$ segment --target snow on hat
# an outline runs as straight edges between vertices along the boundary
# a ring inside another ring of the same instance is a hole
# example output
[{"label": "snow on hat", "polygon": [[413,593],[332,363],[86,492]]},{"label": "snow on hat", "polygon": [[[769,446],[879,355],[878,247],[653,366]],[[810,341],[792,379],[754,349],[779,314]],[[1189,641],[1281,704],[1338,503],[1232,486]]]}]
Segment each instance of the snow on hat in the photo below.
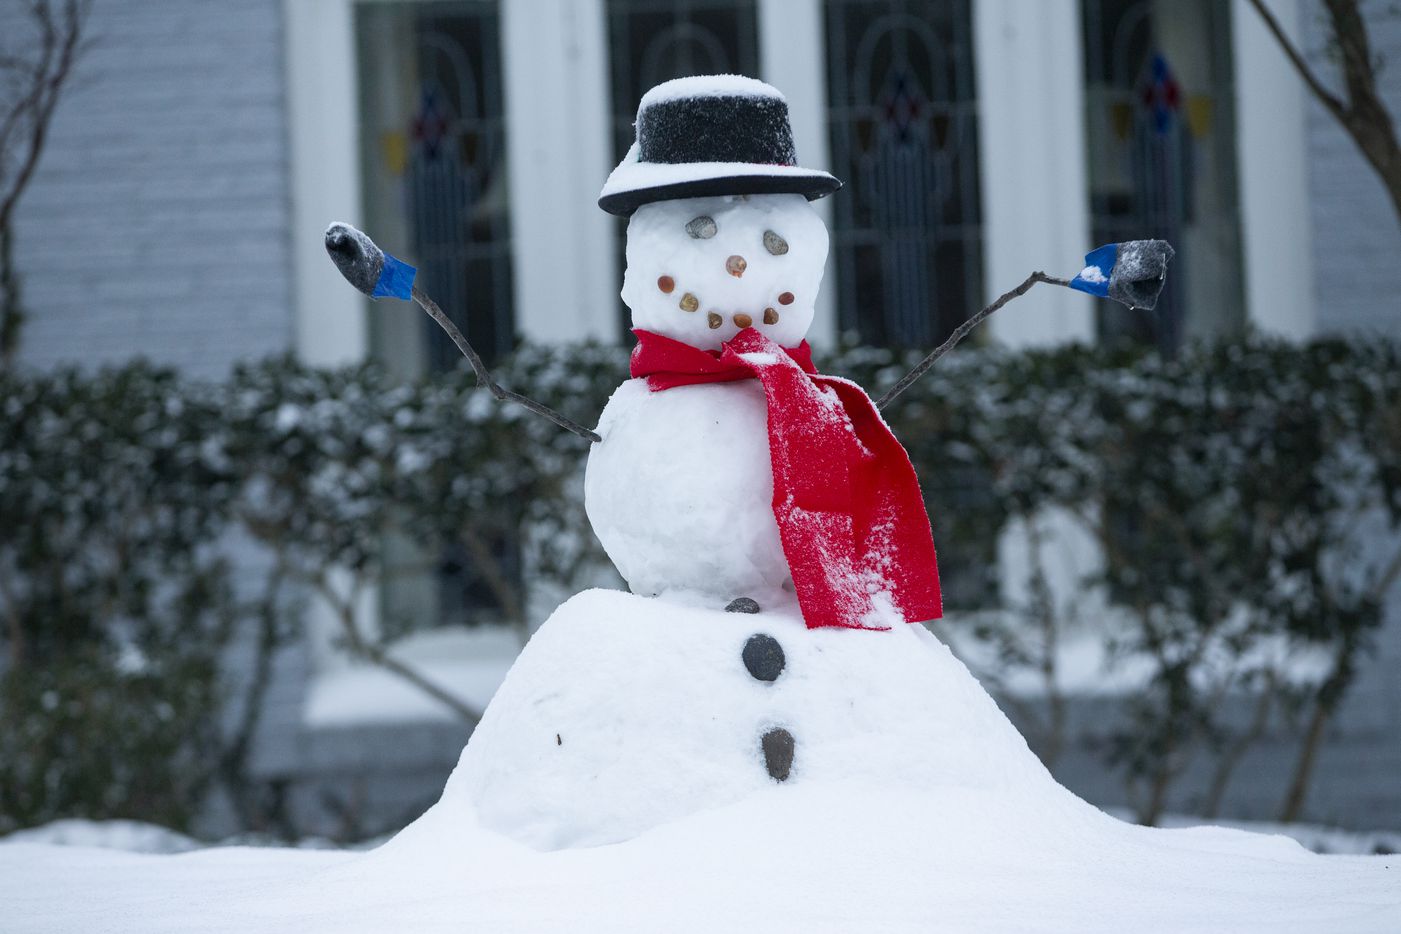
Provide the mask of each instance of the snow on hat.
[{"label": "snow on hat", "polygon": [[657,201],[714,195],[773,193],[799,193],[812,200],[839,190],[841,182],[827,172],[797,166],[786,100],[776,89],[755,79],[734,75],[712,75],[673,79],[650,89],[640,102],[635,123],[636,140],[604,185],[598,203],[607,212],[627,217],[641,205]]}]

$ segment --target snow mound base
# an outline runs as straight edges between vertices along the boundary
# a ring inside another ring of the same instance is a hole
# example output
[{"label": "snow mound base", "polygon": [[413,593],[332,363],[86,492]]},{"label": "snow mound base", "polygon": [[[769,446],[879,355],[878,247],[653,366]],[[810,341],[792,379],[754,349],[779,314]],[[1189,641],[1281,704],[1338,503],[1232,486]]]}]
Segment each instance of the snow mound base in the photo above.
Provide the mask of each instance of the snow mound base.
[{"label": "snow mound base", "polygon": [[[779,784],[767,771],[761,738],[769,730],[784,729],[795,739],[792,768],[780,791],[814,783],[855,782],[888,789],[899,786],[931,793],[949,789],[976,789],[1044,803],[1079,802],[1059,788],[989,696],[950,651],[919,625],[879,632],[806,628],[792,598],[758,614],[735,613],[595,589],[575,596],[558,609],[524,649],[468,743],[447,792],[466,796],[485,827],[541,850],[614,843],[706,809],[727,805]],[[741,656],[750,637],[763,634],[776,640],[785,659],[781,673],[770,683],[751,676]]]},{"label": "snow mound base", "polygon": [[1220,829],[1156,830],[1124,824],[1089,808],[1044,810],[1030,797],[964,787],[921,792],[901,784],[811,781],[767,788],[730,806],[692,815],[616,845],[540,852],[480,827],[465,795],[451,794],[384,847],[364,854],[226,848],[168,857],[66,847],[0,844],[0,914],[6,934],[248,932],[300,934],[403,931],[425,934],[472,931],[711,934],[720,931],[826,934],[877,931],[887,934],[1064,932],[1068,934],[1174,934],[1229,931],[1233,934],[1392,934],[1401,929],[1401,859],[1313,855],[1288,839]]},{"label": "snow mound base", "polygon": [[[528,645],[487,712],[438,804],[391,841],[364,855],[230,847],[165,857],[23,843],[0,844],[0,925],[7,934],[63,932],[457,932],[716,932],[1044,932],[1170,934],[1185,932],[1391,934],[1401,929],[1401,857],[1316,856],[1288,838],[1212,828],[1157,830],[1122,823],[1080,801],[1055,783],[965,668],[921,626],[886,631],[806,630],[790,604],[752,615],[592,590],[566,602]],[[792,771],[782,783],[769,777],[758,736],[777,723],[796,739]],[[749,673],[773,674],[772,653],[746,666],[743,645],[760,631],[783,647],[784,667],[771,682]]]}]

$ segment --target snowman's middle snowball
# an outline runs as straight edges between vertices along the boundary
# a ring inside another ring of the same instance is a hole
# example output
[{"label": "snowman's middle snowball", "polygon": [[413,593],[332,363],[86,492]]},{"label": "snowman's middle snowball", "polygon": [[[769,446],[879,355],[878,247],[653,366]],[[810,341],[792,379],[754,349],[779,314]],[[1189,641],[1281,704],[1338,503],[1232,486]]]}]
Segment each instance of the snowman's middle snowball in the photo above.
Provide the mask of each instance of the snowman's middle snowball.
[{"label": "snowman's middle snowball", "polygon": [[[654,395],[640,379],[624,383],[607,405],[597,428],[605,440],[591,451],[586,478],[586,504],[590,521],[609,555],[635,593],[651,595],[676,590],[698,591],[716,598],[719,607],[740,594],[761,596],[781,590],[791,577],[772,511],[773,484],[763,390],[754,382],[678,388]],[[765,194],[668,200],[642,205],[629,220],[623,293],[635,326],[705,350],[717,350],[744,327],[753,326],[781,346],[798,346],[811,324],[830,242],[824,223],[802,194]]]},{"label": "snowman's middle snowball", "polygon": [[650,391],[644,379],[625,382],[608,402],[597,428],[605,441],[592,447],[586,470],[585,501],[590,523],[616,567],[635,593],[649,595],[675,591],[691,591],[709,595],[717,609],[739,596],[752,596],[760,600],[781,589],[791,576],[772,509],[773,481],[768,443],[766,406],[762,389],[755,380],[715,385],[683,386],[659,393]]}]

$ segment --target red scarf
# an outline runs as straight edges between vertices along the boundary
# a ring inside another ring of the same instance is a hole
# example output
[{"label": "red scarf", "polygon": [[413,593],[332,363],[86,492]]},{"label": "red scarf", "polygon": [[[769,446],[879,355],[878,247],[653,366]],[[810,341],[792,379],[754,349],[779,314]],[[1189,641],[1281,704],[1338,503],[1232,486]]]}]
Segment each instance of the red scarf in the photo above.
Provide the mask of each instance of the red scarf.
[{"label": "red scarf", "polygon": [[942,616],[935,550],[924,502],[908,456],[862,388],[844,379],[816,374],[807,341],[795,348],[782,348],[752,328],[745,328],[718,351],[705,351],[649,331],[635,330],[639,341],[631,356],[631,376],[645,377],[652,392],[680,386],[758,378],[767,400],[769,444],[774,484],[773,509],[806,626],[886,629],[878,610],[886,601],[907,622],[920,622]]}]

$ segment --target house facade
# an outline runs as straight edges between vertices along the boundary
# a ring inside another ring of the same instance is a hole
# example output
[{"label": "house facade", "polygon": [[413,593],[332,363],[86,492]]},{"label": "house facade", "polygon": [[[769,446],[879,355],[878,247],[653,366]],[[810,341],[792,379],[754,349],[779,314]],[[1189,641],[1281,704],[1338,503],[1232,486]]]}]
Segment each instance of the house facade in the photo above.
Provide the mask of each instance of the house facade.
[{"label": "house facade", "polygon": [[[1166,347],[1247,327],[1298,339],[1326,333],[1401,334],[1401,232],[1378,181],[1350,141],[1307,92],[1246,0],[279,0],[96,1],[90,26],[97,41],[56,117],[40,173],[19,208],[17,252],[30,311],[19,359],[34,368],[147,357],[213,379],[240,360],[291,351],[312,364],[376,360],[408,376],[451,365],[454,353],[415,315],[375,315],[326,260],[320,234],[330,220],[351,221],[420,269],[425,284],[489,357],[526,341],[624,340],[620,224],[594,205],[599,186],[628,145],[636,100],[652,84],[687,73],[737,72],[761,76],[787,95],[800,161],[843,178],[845,190],[817,204],[833,232],[832,258],[812,340],[830,346],[843,332],[892,347],[930,347],[980,305],[1037,269],[1073,272],[1093,244],[1162,235],[1180,249],[1161,315],[1152,321],[1064,290],[1033,291],[1013,315],[990,320],[989,338],[1015,347],[1130,337]],[[314,637],[279,658],[257,759],[262,774],[280,776],[319,829],[335,832],[333,801],[358,800],[386,827],[432,800],[470,728],[440,718],[361,725],[307,717],[317,682],[345,664]],[[1401,825],[1401,622],[1393,610],[1376,660],[1336,729],[1311,811],[1339,823]],[[1305,49],[1321,50],[1313,3],[1271,0],[1270,6]],[[1089,755],[1067,760],[1061,779],[1099,804],[1118,802]],[[1380,18],[1373,26],[1378,53],[1401,56],[1401,21]],[[1401,113],[1401,71],[1381,75],[1392,113]],[[1246,777],[1227,811],[1257,816]],[[1243,770],[1283,768],[1265,748]]]}]

